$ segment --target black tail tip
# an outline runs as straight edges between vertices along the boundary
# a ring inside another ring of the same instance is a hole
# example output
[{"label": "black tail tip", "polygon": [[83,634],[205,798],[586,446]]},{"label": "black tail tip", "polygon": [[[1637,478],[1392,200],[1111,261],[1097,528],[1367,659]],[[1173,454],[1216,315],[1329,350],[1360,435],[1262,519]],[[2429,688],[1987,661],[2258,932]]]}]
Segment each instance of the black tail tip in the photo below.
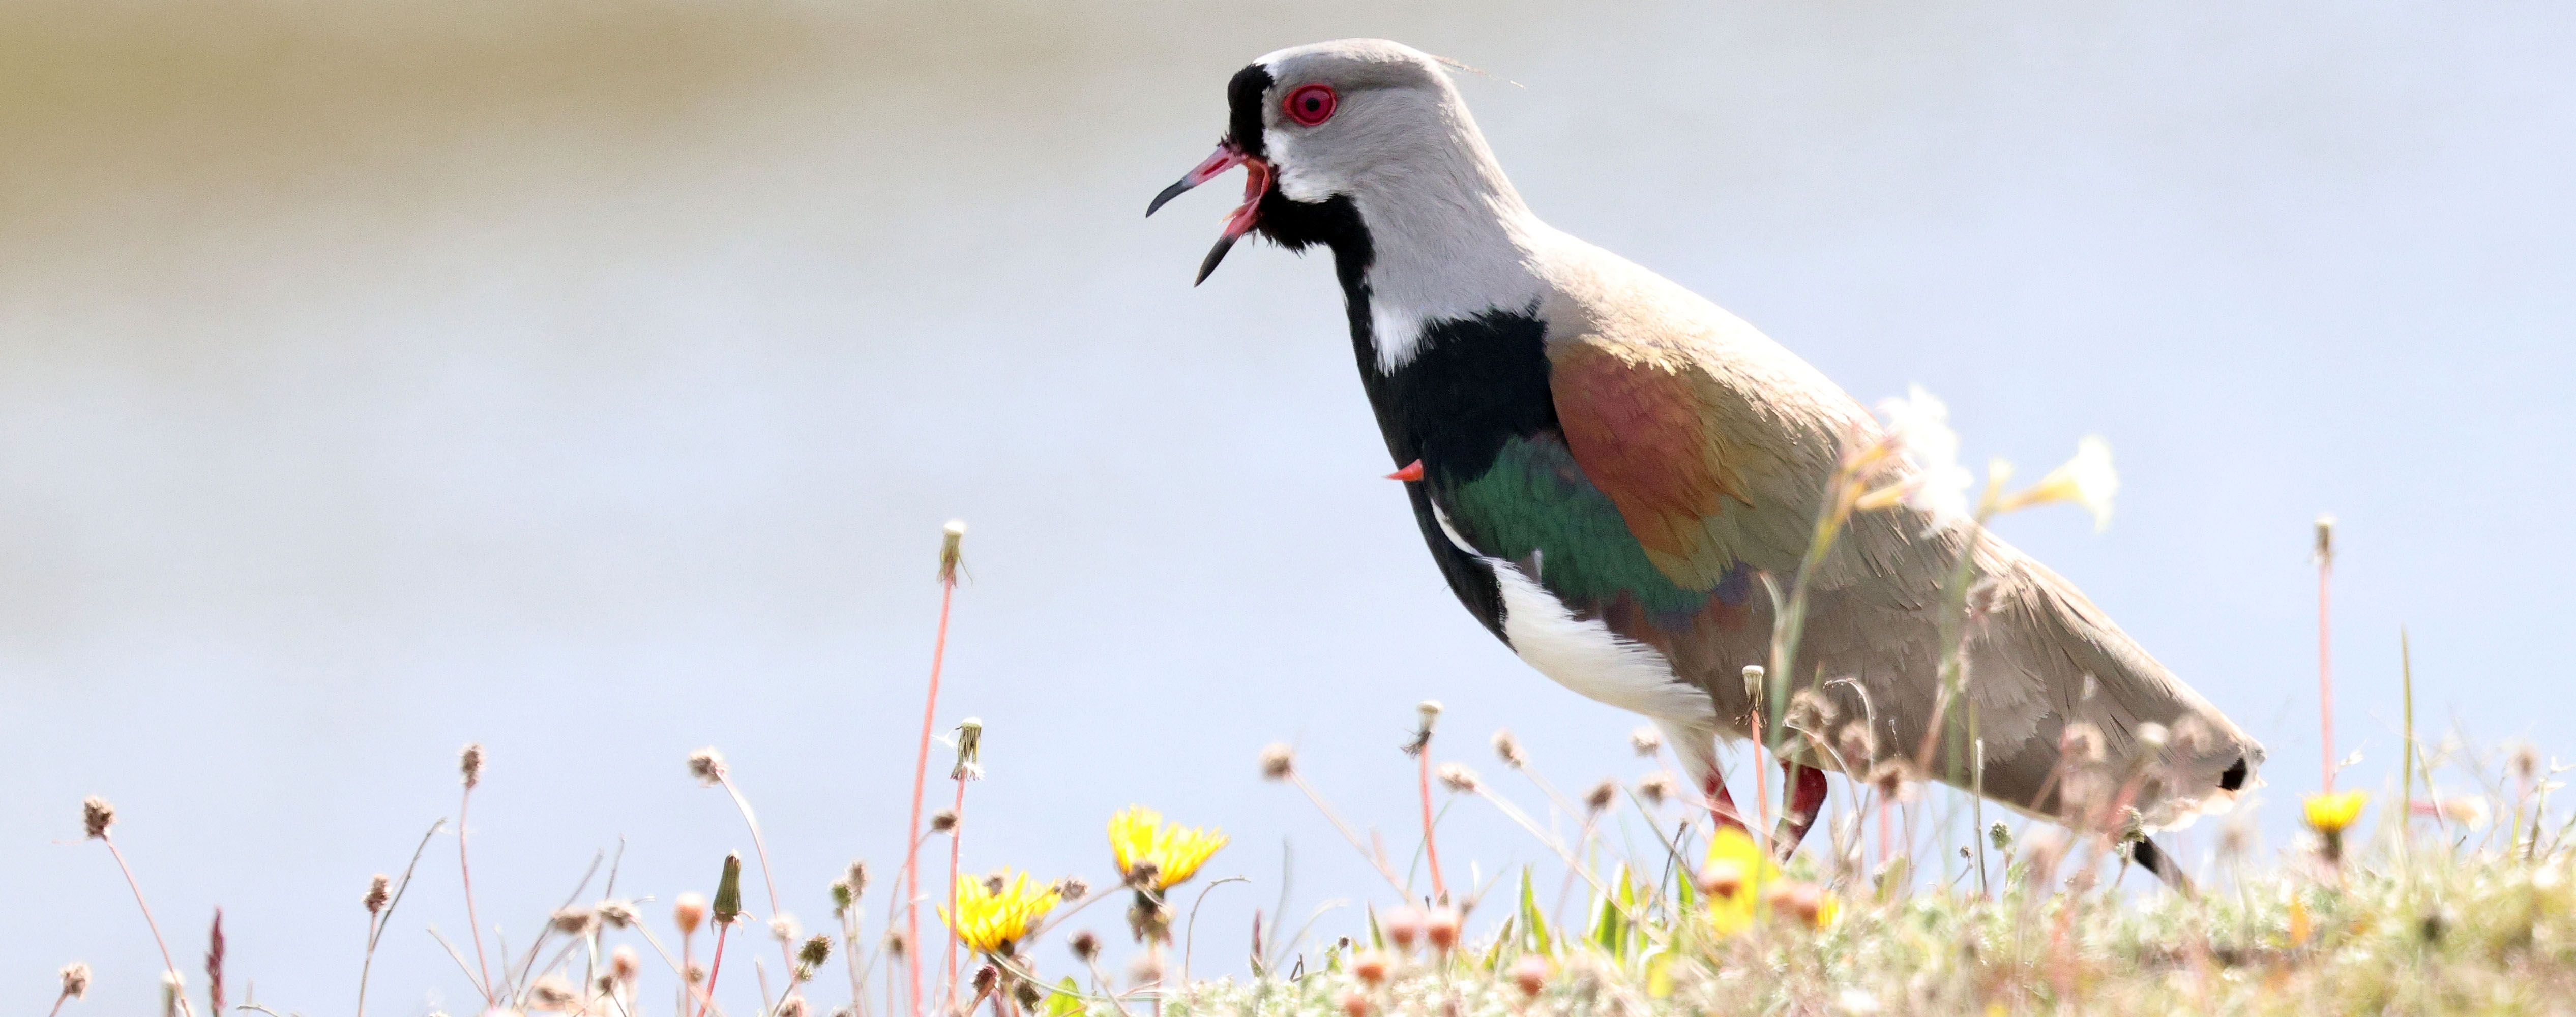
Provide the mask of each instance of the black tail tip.
[{"label": "black tail tip", "polygon": [[2219,776],[2219,786],[2221,790],[2233,792],[2241,790],[2250,774],[2248,762],[2241,756]]}]

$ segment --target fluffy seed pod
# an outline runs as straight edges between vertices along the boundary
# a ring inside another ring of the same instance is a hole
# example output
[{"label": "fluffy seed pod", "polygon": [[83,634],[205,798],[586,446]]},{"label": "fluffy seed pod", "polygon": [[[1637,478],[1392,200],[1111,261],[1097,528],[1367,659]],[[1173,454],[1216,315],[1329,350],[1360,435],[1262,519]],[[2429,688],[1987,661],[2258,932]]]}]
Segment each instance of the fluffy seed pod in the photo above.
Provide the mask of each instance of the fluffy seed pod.
[{"label": "fluffy seed pod", "polygon": [[469,743],[460,750],[459,765],[464,786],[469,790],[477,786],[485,761],[484,748],[478,743]]},{"label": "fluffy seed pod", "polygon": [[1101,948],[1100,940],[1096,934],[1087,929],[1076,932],[1068,941],[1068,946],[1078,959],[1088,963],[1097,957]]},{"label": "fluffy seed pod", "polygon": [[1442,764],[1436,772],[1442,784],[1454,793],[1474,793],[1480,789],[1480,780],[1472,770],[1460,763],[1452,762]]},{"label": "fluffy seed pod", "polygon": [[100,796],[88,796],[83,803],[83,821],[87,839],[104,839],[116,818],[115,808]]},{"label": "fluffy seed pod", "polygon": [[1641,726],[1633,731],[1630,736],[1630,742],[1632,749],[1638,756],[1645,757],[1653,756],[1661,749],[1662,741],[1660,732],[1652,726]]},{"label": "fluffy seed pod", "polygon": [[1598,813],[1606,810],[1615,802],[1619,787],[1617,780],[1606,779],[1590,790],[1585,797],[1585,806],[1589,812]]},{"label": "fluffy seed pod", "polygon": [[1263,749],[1260,756],[1260,766],[1263,777],[1269,780],[1284,780],[1294,773],[1294,750],[1284,743],[1275,743]]},{"label": "fluffy seed pod", "polygon": [[1499,729],[1492,737],[1492,745],[1499,759],[1509,768],[1516,770],[1524,768],[1528,761],[1526,750],[1514,734],[1507,729]]},{"label": "fluffy seed pod", "polygon": [[369,888],[363,898],[363,903],[368,913],[374,915],[381,913],[390,900],[390,878],[385,874],[379,873],[372,877]]},{"label": "fluffy seed pod", "polygon": [[726,764],[720,752],[711,746],[696,750],[688,756],[687,763],[690,774],[706,786],[713,786],[723,782],[728,772]]}]

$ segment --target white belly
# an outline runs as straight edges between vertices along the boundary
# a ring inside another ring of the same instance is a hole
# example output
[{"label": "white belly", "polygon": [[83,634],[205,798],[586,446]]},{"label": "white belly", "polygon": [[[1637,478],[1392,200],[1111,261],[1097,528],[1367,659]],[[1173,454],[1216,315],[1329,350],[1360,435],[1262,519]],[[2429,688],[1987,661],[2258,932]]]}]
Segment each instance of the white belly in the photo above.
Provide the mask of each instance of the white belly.
[{"label": "white belly", "polygon": [[1508,561],[1482,557],[1498,581],[1504,608],[1503,631],[1513,649],[1526,663],[1558,683],[1586,697],[1656,719],[1702,726],[1714,721],[1714,710],[1707,694],[1676,679],[1667,657],[1652,647],[1616,634],[1600,621],[1577,619],[1558,599]]}]

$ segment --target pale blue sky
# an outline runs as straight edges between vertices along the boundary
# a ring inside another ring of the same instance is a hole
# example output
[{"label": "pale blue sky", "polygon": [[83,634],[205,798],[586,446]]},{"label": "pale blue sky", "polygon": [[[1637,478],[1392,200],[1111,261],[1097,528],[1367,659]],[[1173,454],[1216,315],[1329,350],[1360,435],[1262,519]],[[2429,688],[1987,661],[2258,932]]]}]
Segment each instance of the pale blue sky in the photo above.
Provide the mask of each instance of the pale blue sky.
[{"label": "pale blue sky", "polygon": [[[225,907],[237,974],[280,1010],[345,1012],[358,966],[363,885],[455,805],[454,750],[480,739],[493,758],[475,813],[481,914],[520,942],[598,850],[627,838],[623,891],[708,890],[723,851],[749,845],[729,807],[682,772],[689,749],[720,745],[766,821],[792,911],[824,921],[823,885],[851,856],[895,860],[935,600],[930,575],[940,522],[967,518],[974,583],[961,592],[945,717],[982,716],[989,772],[970,804],[969,864],[1107,875],[1101,822],[1132,801],[1233,833],[1202,935],[1201,969],[1238,970],[1247,912],[1274,899],[1282,838],[1298,845],[1297,910],[1372,893],[1368,874],[1293,792],[1255,778],[1259,746],[1286,739],[1343,810],[1409,844],[1403,733],[1420,698],[1449,703],[1443,747],[1533,806],[1484,746],[1508,725],[1561,788],[1645,772],[1623,743],[1634,721],[1528,673],[1452,602],[1424,554],[1359,391],[1327,266],[1252,247],[1190,289],[1231,182],[1142,220],[1143,204],[1218,136],[1225,76],[1276,46],[1381,34],[1488,69],[1463,87],[1505,165],[1540,215],[1727,304],[1867,400],[1922,384],[1951,402],[1968,451],[2044,468],[2090,432],[2110,440],[2126,484],[2108,533],[2069,510],[2010,519],[2003,531],[2079,583],[2151,649],[2270,745],[2274,802],[2315,787],[2312,517],[2341,516],[2339,723],[2376,782],[2392,760],[2398,626],[2411,625],[2424,715],[2491,741],[2527,735],[2556,752],[2576,697],[2554,636],[2576,605],[2563,422],[2576,278],[2576,22],[2561,4],[2297,3],[1137,4],[1090,12],[1059,4],[444,4],[409,15],[278,3],[90,5],[18,4],[0,43],[0,700],[18,761],[0,788],[0,858],[21,920],[0,928],[0,999],[40,1006],[61,962],[97,965],[96,1013],[144,1011],[157,959],[105,855],[76,841],[79,797],[103,793],[125,810],[119,833],[183,958],[198,956],[208,908]],[[372,1005],[379,1015],[471,1010],[424,924],[462,935],[451,840],[440,840],[386,942]],[[1484,808],[1461,806],[1443,853],[1490,873],[1545,853]]]}]

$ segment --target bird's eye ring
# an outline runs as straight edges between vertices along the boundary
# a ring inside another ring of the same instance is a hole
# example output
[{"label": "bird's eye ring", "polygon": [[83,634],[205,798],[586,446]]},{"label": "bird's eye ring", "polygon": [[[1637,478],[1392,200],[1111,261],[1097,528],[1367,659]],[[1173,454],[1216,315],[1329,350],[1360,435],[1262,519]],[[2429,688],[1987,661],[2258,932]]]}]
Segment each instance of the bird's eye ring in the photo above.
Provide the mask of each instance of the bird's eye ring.
[{"label": "bird's eye ring", "polygon": [[1331,118],[1337,108],[1337,94],[1331,86],[1319,84],[1309,84],[1298,88],[1289,93],[1282,104],[1284,113],[1296,123],[1310,127],[1319,125]]}]

